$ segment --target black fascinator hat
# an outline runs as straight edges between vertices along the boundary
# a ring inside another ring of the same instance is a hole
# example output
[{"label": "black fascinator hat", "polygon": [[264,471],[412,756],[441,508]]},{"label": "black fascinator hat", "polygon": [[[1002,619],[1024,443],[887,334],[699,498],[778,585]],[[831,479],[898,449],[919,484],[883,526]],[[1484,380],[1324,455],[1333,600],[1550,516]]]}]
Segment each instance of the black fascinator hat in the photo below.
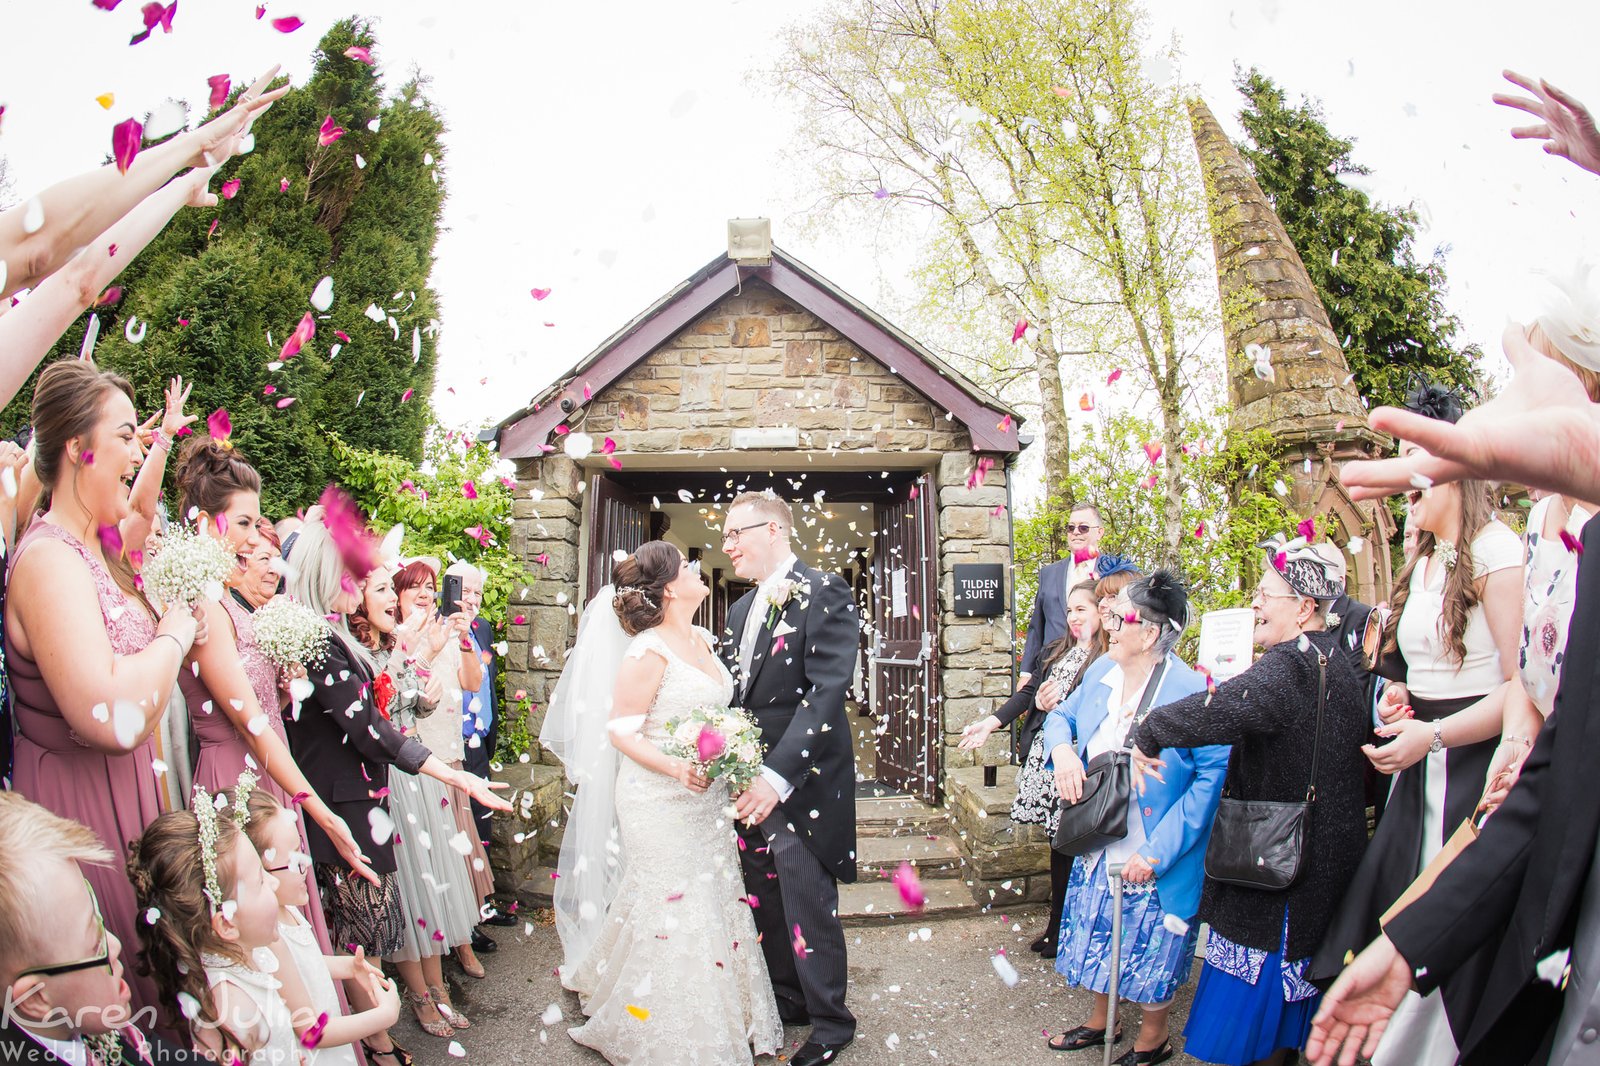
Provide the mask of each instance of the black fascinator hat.
[{"label": "black fascinator hat", "polygon": [[1187,589],[1181,579],[1173,571],[1163,568],[1130,584],[1126,591],[1129,600],[1151,621],[1171,624],[1174,629],[1181,631],[1187,623],[1189,614]]},{"label": "black fascinator hat", "polygon": [[1404,408],[1412,413],[1453,424],[1462,417],[1466,409],[1463,397],[1450,387],[1436,383],[1416,379],[1404,402]]}]

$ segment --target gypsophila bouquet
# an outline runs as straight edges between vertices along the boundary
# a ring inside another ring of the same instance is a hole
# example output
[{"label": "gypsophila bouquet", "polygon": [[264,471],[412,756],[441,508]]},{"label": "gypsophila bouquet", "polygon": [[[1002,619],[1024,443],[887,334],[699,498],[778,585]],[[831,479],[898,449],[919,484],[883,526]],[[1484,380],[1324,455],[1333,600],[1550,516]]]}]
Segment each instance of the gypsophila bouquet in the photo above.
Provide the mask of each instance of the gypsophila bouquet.
[{"label": "gypsophila bouquet", "polygon": [[174,528],[165,535],[158,551],[146,559],[140,573],[144,591],[168,609],[207,601],[219,601],[223,594],[223,584],[238,568],[236,557],[222,539],[203,535],[196,531]]},{"label": "gypsophila bouquet", "polygon": [[664,753],[693,761],[712,779],[725,778],[734,792],[743,791],[759,776],[764,750],[756,724],[742,711],[725,707],[703,706],[669,720],[666,724],[668,739],[662,746]]},{"label": "gypsophila bouquet", "polygon": [[297,666],[308,666],[319,660],[327,649],[331,631],[327,621],[310,608],[286,596],[275,597],[254,612],[252,620],[256,645],[279,670],[287,673]]}]

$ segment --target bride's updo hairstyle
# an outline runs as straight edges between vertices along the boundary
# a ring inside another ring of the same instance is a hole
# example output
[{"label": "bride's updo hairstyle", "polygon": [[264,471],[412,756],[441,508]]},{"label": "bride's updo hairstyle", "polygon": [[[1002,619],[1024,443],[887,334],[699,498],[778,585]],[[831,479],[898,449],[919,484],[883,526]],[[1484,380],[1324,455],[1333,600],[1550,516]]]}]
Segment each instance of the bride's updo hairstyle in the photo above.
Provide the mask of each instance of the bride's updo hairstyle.
[{"label": "bride's updo hairstyle", "polygon": [[613,582],[616,592],[612,605],[625,632],[631,637],[658,625],[663,621],[665,605],[664,588],[677,577],[682,565],[682,556],[679,550],[668,542],[656,540],[645,543],[634,553],[617,564],[613,572]]}]

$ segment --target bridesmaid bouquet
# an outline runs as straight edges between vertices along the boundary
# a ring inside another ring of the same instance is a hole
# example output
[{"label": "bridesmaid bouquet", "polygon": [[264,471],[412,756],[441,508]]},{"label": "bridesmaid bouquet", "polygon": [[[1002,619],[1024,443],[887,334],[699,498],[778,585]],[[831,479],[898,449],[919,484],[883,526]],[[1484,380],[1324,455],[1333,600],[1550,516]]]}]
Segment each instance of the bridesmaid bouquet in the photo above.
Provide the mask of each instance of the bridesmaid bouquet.
[{"label": "bridesmaid bouquet", "polygon": [[310,666],[320,659],[326,651],[331,634],[327,621],[310,608],[285,596],[276,596],[253,613],[252,621],[256,645],[279,670],[287,674],[298,666]]},{"label": "bridesmaid bouquet", "polygon": [[143,564],[140,574],[144,590],[167,608],[192,605],[205,601],[218,601],[223,596],[223,582],[237,570],[237,559],[221,539],[202,535],[198,532],[174,528],[166,534],[158,551]]},{"label": "bridesmaid bouquet", "polygon": [[670,755],[691,760],[709,777],[726,779],[734,792],[744,791],[759,775],[764,753],[757,726],[744,712],[726,707],[703,706],[695,708],[687,714],[669,719],[665,726],[669,739],[661,750]]}]

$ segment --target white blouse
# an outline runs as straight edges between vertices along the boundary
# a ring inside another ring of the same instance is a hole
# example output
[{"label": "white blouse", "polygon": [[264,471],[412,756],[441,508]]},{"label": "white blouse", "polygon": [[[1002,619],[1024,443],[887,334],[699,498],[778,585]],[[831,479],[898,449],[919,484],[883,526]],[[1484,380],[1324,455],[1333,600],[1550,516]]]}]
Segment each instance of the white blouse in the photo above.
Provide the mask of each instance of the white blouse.
[{"label": "white blouse", "polygon": [[[1100,681],[1109,688],[1107,704],[1108,712],[1098,728],[1086,743],[1086,764],[1096,756],[1126,746],[1127,737],[1150,676],[1134,690],[1124,692],[1125,676],[1120,665],[1113,665]],[[1146,834],[1136,791],[1130,793],[1129,802],[1128,832],[1125,837],[1108,845],[1105,850],[1108,864],[1124,863],[1146,843]]]},{"label": "white blouse", "polygon": [[[1535,503],[1528,518],[1523,634],[1521,647],[1520,676],[1523,687],[1542,715],[1548,717],[1553,708],[1575,598],[1578,556],[1557,537],[1545,537],[1542,533],[1550,508],[1559,497],[1548,496]],[[1582,505],[1574,505],[1564,527],[1566,532],[1577,540],[1591,515]]]},{"label": "white blouse", "polygon": [[[1464,637],[1465,657],[1456,663],[1441,633],[1446,569],[1430,555],[1416,564],[1410,577],[1408,597],[1398,627],[1398,641],[1407,666],[1406,686],[1413,695],[1433,700],[1485,695],[1501,684],[1506,676],[1482,603],[1472,609]],[[1501,521],[1492,520],[1482,528],[1470,546],[1475,580],[1522,564],[1522,544],[1516,534]]]}]

